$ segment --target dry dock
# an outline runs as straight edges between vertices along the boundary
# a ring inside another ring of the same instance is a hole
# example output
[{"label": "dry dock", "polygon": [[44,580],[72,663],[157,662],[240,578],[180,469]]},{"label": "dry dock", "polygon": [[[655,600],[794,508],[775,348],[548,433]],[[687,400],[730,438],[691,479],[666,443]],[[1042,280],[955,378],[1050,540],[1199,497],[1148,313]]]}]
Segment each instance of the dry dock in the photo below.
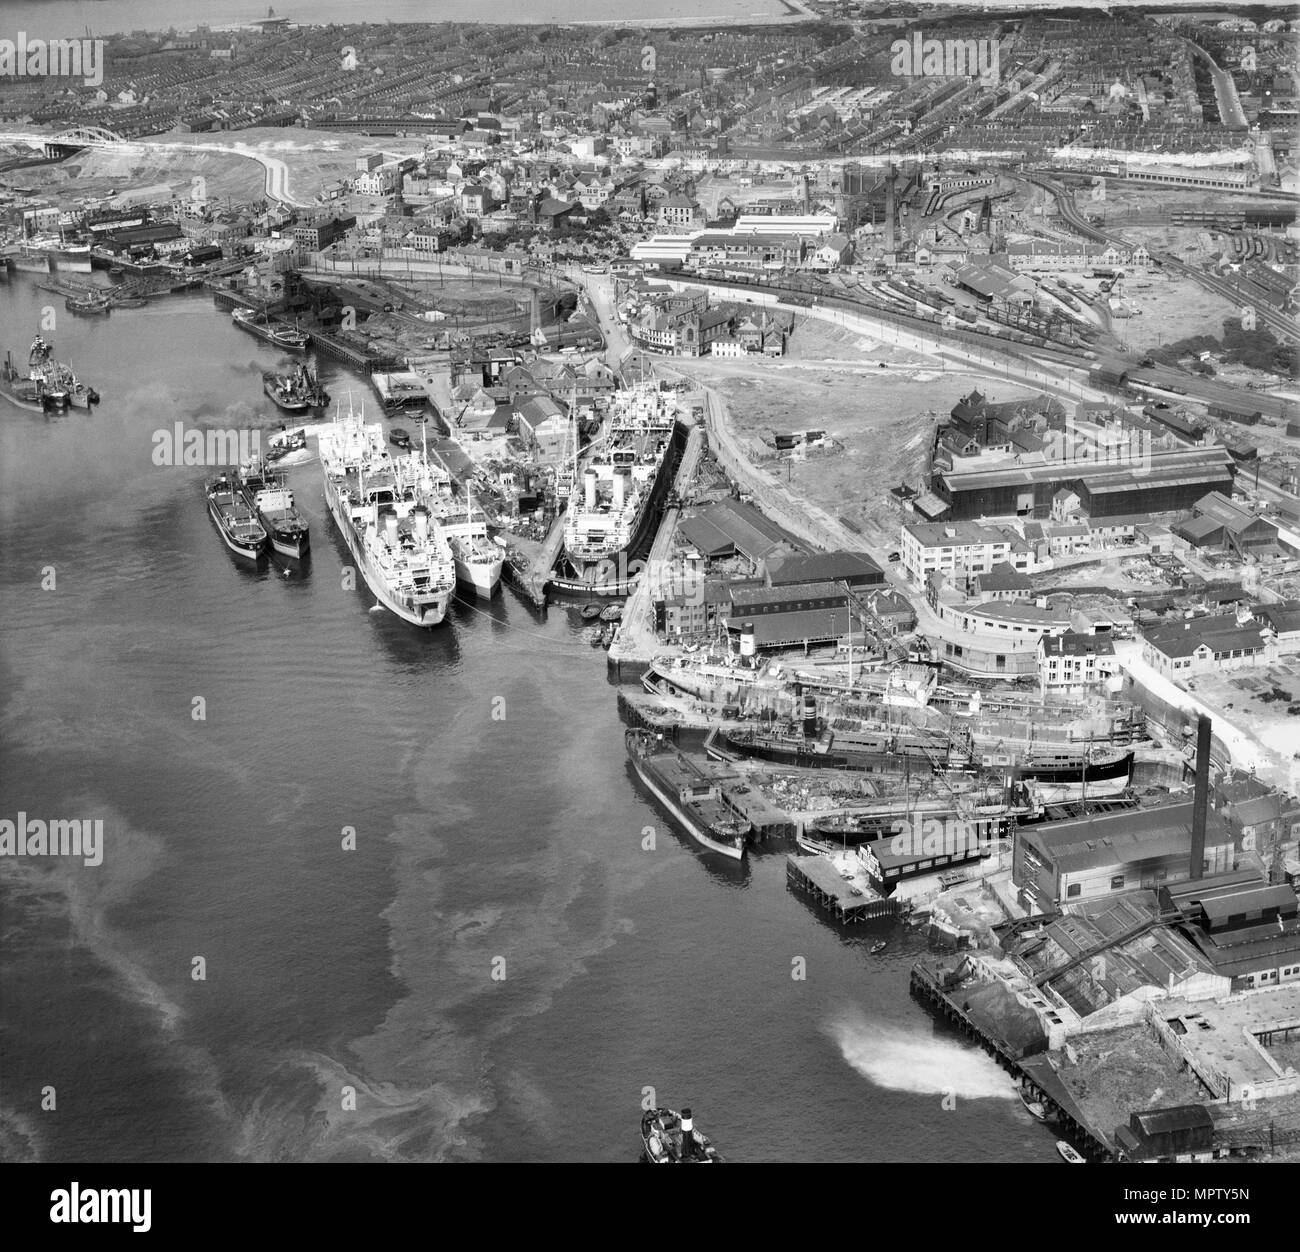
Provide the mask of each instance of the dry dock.
[{"label": "dry dock", "polygon": [[[662,648],[654,629],[654,599],[658,572],[667,569],[680,511],[677,503],[669,503],[661,520],[649,553],[646,573],[640,578],[625,605],[622,621],[608,655],[608,664],[619,679],[639,677]],[[681,499],[694,478],[705,447],[705,432],[701,426],[693,426],[690,431],[674,480],[670,501]]]}]

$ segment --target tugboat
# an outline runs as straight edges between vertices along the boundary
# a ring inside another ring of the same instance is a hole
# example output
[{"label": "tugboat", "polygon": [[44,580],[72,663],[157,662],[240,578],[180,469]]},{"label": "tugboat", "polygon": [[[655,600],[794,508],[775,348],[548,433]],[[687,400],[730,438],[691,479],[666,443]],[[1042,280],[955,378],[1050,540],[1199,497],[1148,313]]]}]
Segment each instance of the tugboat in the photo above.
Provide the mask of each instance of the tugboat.
[{"label": "tugboat", "polygon": [[262,462],[255,460],[243,466],[233,480],[245,503],[256,515],[267,534],[272,548],[283,556],[300,559],[307,554],[309,547],[309,524],[307,518],[296,508],[292,491],[287,486],[282,475],[269,470]]},{"label": "tugboat", "polygon": [[291,413],[303,413],[308,411],[310,406],[295,374],[277,374],[271,370],[263,373],[264,392],[283,411]]},{"label": "tugboat", "polygon": [[268,462],[277,462],[293,452],[306,449],[308,445],[306,430],[302,428],[292,429],[283,429],[270,437],[269,446],[264,459]]},{"label": "tugboat", "polygon": [[237,555],[255,561],[261,556],[267,541],[267,533],[253,512],[245,503],[230,476],[224,473],[208,480],[206,487],[209,512],[228,548]]},{"label": "tugboat", "polygon": [[641,1121],[641,1136],[646,1159],[653,1164],[691,1164],[722,1163],[723,1159],[706,1135],[694,1128],[691,1109],[685,1106],[680,1113],[672,1109],[658,1108],[644,1112]]}]

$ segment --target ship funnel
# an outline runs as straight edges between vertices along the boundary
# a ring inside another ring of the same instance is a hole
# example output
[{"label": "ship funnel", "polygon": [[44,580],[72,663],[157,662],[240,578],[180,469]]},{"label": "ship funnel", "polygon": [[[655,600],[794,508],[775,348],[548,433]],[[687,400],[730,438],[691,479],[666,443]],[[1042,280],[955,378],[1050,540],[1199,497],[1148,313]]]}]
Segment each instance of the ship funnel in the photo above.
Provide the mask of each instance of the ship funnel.
[{"label": "ship funnel", "polygon": [[615,471],[613,482],[613,505],[615,510],[621,510],[624,506],[626,498],[627,472],[623,468]]},{"label": "ship funnel", "polygon": [[815,697],[810,693],[804,693],[803,698],[803,732],[806,738],[815,738],[817,734],[817,710]]},{"label": "ship funnel", "polygon": [[428,538],[429,530],[430,512],[427,507],[419,504],[412,512],[415,534],[420,543],[425,543]]},{"label": "ship funnel", "polygon": [[690,1133],[693,1129],[693,1120],[691,1108],[685,1107],[681,1111],[681,1127],[684,1135]]},{"label": "ship funnel", "polygon": [[1209,788],[1211,729],[1211,719],[1203,714],[1198,717],[1197,728],[1197,743],[1192,824],[1192,834],[1189,861],[1189,879],[1195,881],[1203,878],[1207,814],[1209,798]]},{"label": "ship funnel", "polygon": [[588,469],[584,475],[584,504],[587,511],[596,509],[597,489],[597,476],[595,471]]},{"label": "ship funnel", "polygon": [[384,514],[384,520],[386,540],[390,548],[396,548],[398,544],[398,520],[395,514],[391,513]]},{"label": "ship funnel", "polygon": [[755,630],[753,622],[747,622],[742,625],[740,635],[740,655],[745,658],[753,659],[756,654]]}]

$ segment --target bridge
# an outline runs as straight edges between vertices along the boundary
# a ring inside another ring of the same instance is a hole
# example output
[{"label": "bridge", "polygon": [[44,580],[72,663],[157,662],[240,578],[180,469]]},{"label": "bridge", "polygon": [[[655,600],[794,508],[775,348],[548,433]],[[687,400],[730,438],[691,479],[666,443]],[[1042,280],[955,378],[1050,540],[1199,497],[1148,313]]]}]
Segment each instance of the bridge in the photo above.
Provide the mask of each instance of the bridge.
[{"label": "bridge", "polygon": [[25,144],[40,148],[46,156],[64,156],[88,148],[112,147],[129,142],[109,129],[92,125],[79,125],[64,130],[56,134],[41,134],[29,132],[0,133],[0,144]]}]

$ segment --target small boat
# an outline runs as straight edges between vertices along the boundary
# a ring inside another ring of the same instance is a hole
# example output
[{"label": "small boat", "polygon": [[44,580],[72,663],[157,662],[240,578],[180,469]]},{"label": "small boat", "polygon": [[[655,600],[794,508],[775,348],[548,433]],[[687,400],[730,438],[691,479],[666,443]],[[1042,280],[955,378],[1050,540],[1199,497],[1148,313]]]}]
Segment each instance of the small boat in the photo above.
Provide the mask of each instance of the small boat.
[{"label": "small boat", "polygon": [[870,952],[873,956],[882,952],[887,948],[887,942],[884,940],[877,940],[871,945]]},{"label": "small boat", "polygon": [[291,430],[282,430],[272,435],[269,440],[269,446],[264,458],[268,462],[274,462],[282,459],[290,453],[307,448],[308,443],[305,429],[299,428]]},{"label": "small boat", "polygon": [[706,1135],[695,1129],[690,1108],[684,1108],[679,1112],[665,1108],[655,1108],[644,1113],[641,1120],[641,1135],[645,1157],[653,1164],[668,1164],[721,1163],[723,1159]]},{"label": "small boat", "polygon": [[606,606],[600,610],[599,616],[602,621],[609,623],[617,623],[622,619],[623,606],[617,602]]},{"label": "small boat", "polygon": [[582,620],[587,621],[593,621],[601,615],[602,611],[602,606],[596,602],[592,602],[582,606],[581,613]]},{"label": "small boat", "polygon": [[389,433],[389,442],[395,446],[404,450],[410,450],[412,446],[409,432],[403,428],[395,427]]},{"label": "small boat", "polygon": [[114,265],[109,268],[108,272],[111,277],[121,277],[124,272],[121,266]]},{"label": "small boat", "polygon": [[1031,1097],[1025,1087],[1021,1086],[1017,1088],[1018,1095],[1023,1106],[1036,1120],[1044,1122],[1049,1121],[1049,1114],[1045,1105],[1042,1101]]},{"label": "small boat", "polygon": [[1075,1148],[1065,1141],[1056,1141],[1056,1148],[1059,1154],[1067,1163],[1074,1164],[1082,1164],[1087,1163],[1085,1159]]}]

